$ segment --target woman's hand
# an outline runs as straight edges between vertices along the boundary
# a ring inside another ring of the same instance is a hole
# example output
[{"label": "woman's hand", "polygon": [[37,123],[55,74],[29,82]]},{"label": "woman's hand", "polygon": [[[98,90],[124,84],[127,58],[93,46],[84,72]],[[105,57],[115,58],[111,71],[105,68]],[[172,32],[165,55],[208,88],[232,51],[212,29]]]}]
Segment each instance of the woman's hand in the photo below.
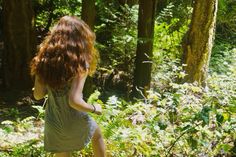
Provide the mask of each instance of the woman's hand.
[{"label": "woman's hand", "polygon": [[94,106],[95,108],[95,112],[94,113],[98,115],[101,115],[102,113],[102,108],[100,104],[95,104]]}]

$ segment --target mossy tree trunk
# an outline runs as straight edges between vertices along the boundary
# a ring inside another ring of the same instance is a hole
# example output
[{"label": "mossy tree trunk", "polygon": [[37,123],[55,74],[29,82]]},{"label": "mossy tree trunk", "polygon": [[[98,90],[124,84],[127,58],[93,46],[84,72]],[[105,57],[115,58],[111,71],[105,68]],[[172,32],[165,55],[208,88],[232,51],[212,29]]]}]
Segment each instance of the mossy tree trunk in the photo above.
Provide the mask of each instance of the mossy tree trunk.
[{"label": "mossy tree trunk", "polygon": [[[82,0],[82,11],[81,16],[82,20],[83,20],[88,24],[92,31],[93,29],[94,31],[94,26],[96,13],[95,6],[95,0]],[[88,78],[86,80],[83,92],[85,99],[89,97],[91,93],[92,94],[94,92],[95,88],[94,82],[92,77],[88,76]]]},{"label": "mossy tree trunk", "polygon": [[22,89],[28,89],[32,84],[31,79],[29,73],[29,63],[35,50],[35,40],[33,19],[33,15],[32,0],[3,0],[3,19],[4,49],[3,61],[4,75],[4,83],[7,88]]},{"label": "mossy tree trunk", "polygon": [[187,65],[184,69],[187,75],[184,80],[184,82],[195,82],[195,81],[204,86],[207,77],[208,69],[209,62],[211,54],[214,38],[215,27],[216,21],[217,8],[218,4],[218,0],[195,0],[193,12],[192,19],[189,30],[186,35],[183,41],[183,54],[182,63]]},{"label": "mossy tree trunk", "polygon": [[147,91],[150,87],[151,77],[152,62],[153,52],[153,40],[154,34],[155,14],[157,0],[139,0],[139,6],[138,33],[138,38],[136,54],[135,65],[134,74],[133,91],[132,96],[137,97],[141,97],[142,95],[140,92],[142,91],[145,96],[146,89]]}]

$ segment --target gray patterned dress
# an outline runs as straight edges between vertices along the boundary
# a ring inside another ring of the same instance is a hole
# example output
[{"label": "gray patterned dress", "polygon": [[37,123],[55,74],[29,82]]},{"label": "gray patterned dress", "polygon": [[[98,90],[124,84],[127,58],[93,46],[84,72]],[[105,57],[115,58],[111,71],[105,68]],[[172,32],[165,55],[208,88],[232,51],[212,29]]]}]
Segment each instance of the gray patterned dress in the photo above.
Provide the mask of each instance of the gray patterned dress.
[{"label": "gray patterned dress", "polygon": [[54,90],[47,87],[48,93],[48,98],[45,111],[45,118],[44,141],[44,145],[45,151],[56,153],[59,152],[64,152],[75,151],[83,149],[89,142],[93,134],[97,127],[96,123],[87,113],[78,111],[74,109],[69,106],[68,95],[70,88],[68,85],[60,90]]}]

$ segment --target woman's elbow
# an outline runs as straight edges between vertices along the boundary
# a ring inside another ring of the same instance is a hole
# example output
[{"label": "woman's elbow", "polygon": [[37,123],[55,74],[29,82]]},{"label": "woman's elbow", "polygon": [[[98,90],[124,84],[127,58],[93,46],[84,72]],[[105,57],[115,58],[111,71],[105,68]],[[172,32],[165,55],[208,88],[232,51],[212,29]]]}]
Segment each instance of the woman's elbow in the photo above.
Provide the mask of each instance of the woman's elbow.
[{"label": "woman's elbow", "polygon": [[69,100],[69,106],[73,108],[77,108],[77,107],[81,106],[82,102],[83,104],[83,99],[81,98],[74,97],[70,97]]}]

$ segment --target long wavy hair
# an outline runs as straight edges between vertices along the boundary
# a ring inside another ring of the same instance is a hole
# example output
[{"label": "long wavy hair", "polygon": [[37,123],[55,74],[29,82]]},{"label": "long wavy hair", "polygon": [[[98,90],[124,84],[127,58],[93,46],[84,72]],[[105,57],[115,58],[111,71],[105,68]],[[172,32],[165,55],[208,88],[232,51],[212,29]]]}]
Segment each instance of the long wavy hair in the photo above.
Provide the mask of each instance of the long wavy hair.
[{"label": "long wavy hair", "polygon": [[97,63],[99,56],[97,51],[94,47],[95,41],[95,34],[91,30],[87,24],[83,21],[74,16],[63,16],[58,22],[52,29],[48,35],[40,45],[38,54],[32,59],[30,67],[31,69],[31,75],[33,76],[37,75],[42,83],[47,85],[52,88],[60,88],[77,75],[84,72],[88,70],[90,76],[95,72]]}]

